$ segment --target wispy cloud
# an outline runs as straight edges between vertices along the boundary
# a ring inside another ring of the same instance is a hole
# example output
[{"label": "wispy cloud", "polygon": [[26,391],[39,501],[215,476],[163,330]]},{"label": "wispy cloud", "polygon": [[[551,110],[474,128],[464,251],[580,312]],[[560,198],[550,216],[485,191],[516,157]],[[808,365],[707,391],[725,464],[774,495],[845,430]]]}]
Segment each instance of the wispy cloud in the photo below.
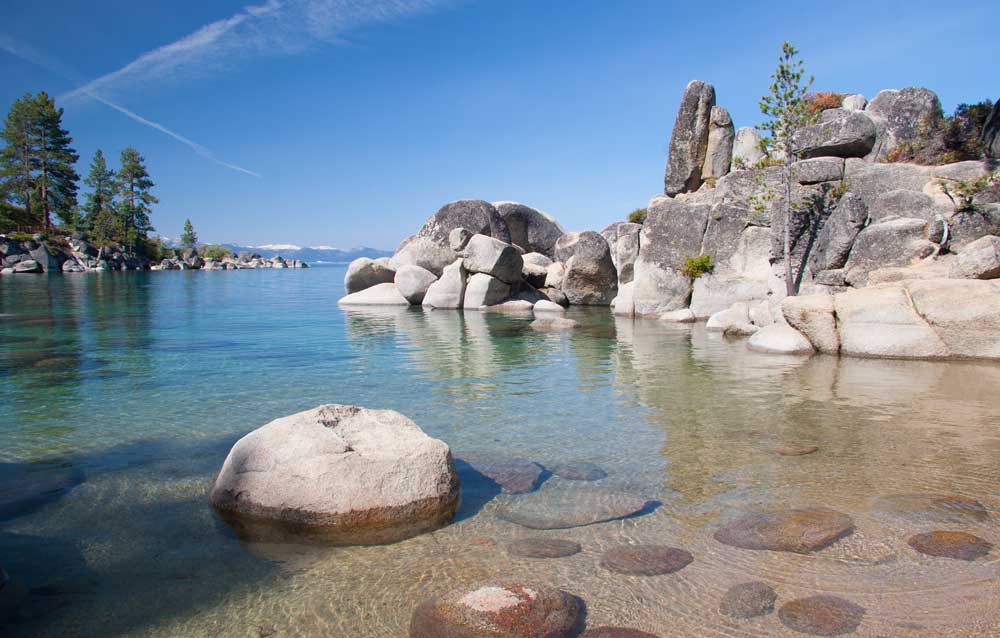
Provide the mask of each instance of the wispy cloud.
[{"label": "wispy cloud", "polygon": [[[260,178],[259,174],[253,171],[220,159],[209,149],[156,122],[149,120],[130,110],[97,94],[96,92],[88,90],[80,94],[86,96],[124,115],[137,122],[155,129],[188,146],[198,155],[227,168]],[[78,75],[61,64],[45,55],[4,35],[0,35],[0,49],[39,67],[46,69],[76,84],[81,82]]]},{"label": "wispy cloud", "polygon": [[64,101],[95,93],[114,96],[134,91],[141,86],[155,86],[211,75],[248,62],[254,58],[300,53],[321,42],[332,42],[353,28],[403,17],[439,4],[441,0],[268,0],[262,4],[246,6],[232,16],[208,24],[180,39],[147,52],[120,68],[95,79],[60,97]]},{"label": "wispy cloud", "polygon": [[126,96],[140,94],[146,89],[213,75],[264,56],[290,55],[302,52],[320,43],[335,41],[353,28],[400,18],[432,7],[448,0],[267,0],[261,4],[247,5],[231,16],[208,24],[175,41],[155,48],[116,70],[86,82],[50,58],[0,35],[0,49],[61,75],[79,86],[57,98],[61,103],[90,98],[113,109],[137,122],[155,129],[188,146],[200,156],[236,171],[259,177],[255,172],[219,159],[206,147],[121,105]]}]

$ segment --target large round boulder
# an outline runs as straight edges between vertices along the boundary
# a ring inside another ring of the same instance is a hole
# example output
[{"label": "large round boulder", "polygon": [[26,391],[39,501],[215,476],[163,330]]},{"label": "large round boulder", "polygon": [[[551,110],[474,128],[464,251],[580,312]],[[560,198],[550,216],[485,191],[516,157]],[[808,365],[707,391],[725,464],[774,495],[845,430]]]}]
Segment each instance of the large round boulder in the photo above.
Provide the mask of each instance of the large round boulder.
[{"label": "large round boulder", "polygon": [[341,544],[369,544],[391,542],[441,527],[450,521],[458,503],[459,483],[448,445],[427,436],[416,424],[398,412],[330,404],[275,420],[243,437],[235,444],[224,463],[211,492],[211,503],[242,537],[254,540],[319,540]]},{"label": "large round boulder", "polygon": [[410,625],[409,638],[562,638],[570,636],[577,630],[584,604],[577,598],[563,591],[535,585],[516,582],[489,582],[454,590],[442,596],[425,601],[414,610]]},{"label": "large round boulder", "polygon": [[502,217],[509,231],[511,243],[520,247],[527,253],[539,253],[550,258],[554,256],[554,245],[564,233],[560,225],[550,216],[526,205],[514,202],[495,202],[493,205]]},{"label": "large round boulder", "polygon": [[607,305],[617,296],[618,286],[618,278],[607,240],[596,231],[565,233],[556,244],[555,248],[557,261],[565,263],[566,267],[561,284],[561,288],[570,303],[576,305]]},{"label": "large round boulder", "polygon": [[[352,261],[349,265],[344,280],[345,293],[350,294],[361,291],[381,283],[393,283],[396,271],[381,262],[366,257],[362,257]],[[189,264],[194,268],[200,267],[204,262],[197,266],[189,261]]]},{"label": "large round boulder", "polygon": [[507,243],[511,242],[510,233],[501,215],[493,205],[481,200],[458,200],[445,205],[426,221],[424,225],[417,233],[417,237],[426,237],[448,246],[450,232],[457,228],[465,228],[476,234],[486,235]]}]

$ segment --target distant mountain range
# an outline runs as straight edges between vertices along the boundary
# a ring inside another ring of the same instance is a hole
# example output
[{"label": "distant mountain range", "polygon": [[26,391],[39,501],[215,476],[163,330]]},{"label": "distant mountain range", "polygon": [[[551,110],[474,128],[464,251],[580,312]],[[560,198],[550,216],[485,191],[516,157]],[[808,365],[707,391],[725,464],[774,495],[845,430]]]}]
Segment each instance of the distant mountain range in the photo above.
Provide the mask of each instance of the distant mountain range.
[{"label": "distant mountain range", "polygon": [[[255,246],[247,246],[229,243],[221,244],[236,253],[244,251],[260,254],[263,258],[270,258],[279,255],[288,259],[296,259],[312,263],[347,263],[360,257],[378,258],[391,256],[394,252],[367,247],[358,247],[347,249],[341,249],[326,245],[310,246],[300,246],[292,244],[267,244]],[[178,239],[162,237],[165,244],[170,247],[176,247],[179,243]]]}]

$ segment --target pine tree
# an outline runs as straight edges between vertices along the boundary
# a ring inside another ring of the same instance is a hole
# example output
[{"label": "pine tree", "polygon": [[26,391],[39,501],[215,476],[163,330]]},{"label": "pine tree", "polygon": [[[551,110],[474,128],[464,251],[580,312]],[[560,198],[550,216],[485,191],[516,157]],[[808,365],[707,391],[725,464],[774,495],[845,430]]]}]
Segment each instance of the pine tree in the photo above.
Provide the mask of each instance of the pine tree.
[{"label": "pine tree", "polygon": [[93,230],[98,216],[105,210],[113,211],[114,207],[115,186],[115,172],[108,168],[103,152],[99,148],[95,153],[91,163],[89,173],[83,182],[91,189],[87,195],[84,207],[84,223],[88,229]]},{"label": "pine tree", "polygon": [[55,212],[64,223],[72,225],[79,177],[73,166],[80,157],[71,146],[72,140],[67,130],[62,128],[63,108],[56,109],[54,100],[44,91],[38,94],[33,101],[34,107],[35,129],[37,137],[37,156],[34,161],[37,172],[37,188],[40,211],[45,230],[50,228],[50,213]]},{"label": "pine tree", "polygon": [[195,248],[198,242],[198,238],[190,219],[186,219],[183,227],[183,231],[180,239],[181,243],[184,247]]},{"label": "pine tree", "polygon": [[761,112],[769,119],[757,128],[769,134],[762,141],[763,149],[768,156],[783,156],[784,213],[784,256],[787,295],[796,294],[796,287],[792,272],[791,255],[791,221],[793,213],[791,165],[796,160],[795,131],[817,121],[819,113],[810,113],[806,94],[813,81],[811,76],[803,83],[803,61],[795,59],[799,52],[788,42],[784,41],[778,67],[772,77],[773,81],[770,87],[770,94],[762,97],[759,105]]},{"label": "pine tree", "polygon": [[31,225],[32,221],[31,217],[34,191],[36,186],[34,164],[37,153],[37,135],[35,134],[34,99],[30,94],[26,94],[12,105],[7,115],[4,128],[0,135],[5,145],[0,152],[0,173],[4,181],[4,190],[11,201],[23,208],[23,224]]},{"label": "pine tree", "polygon": [[133,253],[137,240],[144,239],[153,228],[150,223],[149,216],[152,204],[158,203],[158,199],[149,192],[154,185],[144,164],[144,159],[135,148],[129,147],[122,151],[116,182],[119,195],[121,199],[118,209],[124,233],[124,240],[130,248]]}]

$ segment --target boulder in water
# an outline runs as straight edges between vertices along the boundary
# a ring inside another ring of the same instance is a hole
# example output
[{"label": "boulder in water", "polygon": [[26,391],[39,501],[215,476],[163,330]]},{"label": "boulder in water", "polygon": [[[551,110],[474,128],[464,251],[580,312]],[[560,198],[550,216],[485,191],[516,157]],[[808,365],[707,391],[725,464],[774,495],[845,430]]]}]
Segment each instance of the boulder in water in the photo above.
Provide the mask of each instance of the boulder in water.
[{"label": "boulder in water", "polygon": [[427,436],[416,424],[398,412],[330,404],[273,421],[241,438],[230,451],[211,491],[212,504],[243,536],[264,540],[289,537],[355,544],[391,542],[440,527],[450,522],[458,503],[459,483],[448,445]]}]

